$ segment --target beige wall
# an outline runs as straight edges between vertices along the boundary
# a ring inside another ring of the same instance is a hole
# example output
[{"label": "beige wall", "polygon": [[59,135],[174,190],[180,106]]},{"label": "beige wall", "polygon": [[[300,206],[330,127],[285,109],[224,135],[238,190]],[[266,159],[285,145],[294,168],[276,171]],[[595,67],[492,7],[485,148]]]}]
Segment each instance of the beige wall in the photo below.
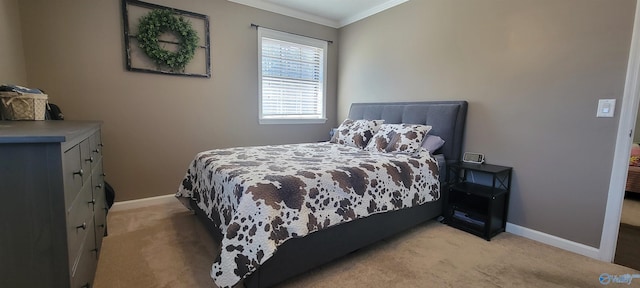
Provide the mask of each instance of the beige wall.
[{"label": "beige wall", "polygon": [[0,83],[5,84],[10,84],[27,85],[27,77],[25,67],[25,59],[23,51],[23,47],[22,36],[19,13],[18,0],[0,0]]},{"label": "beige wall", "polygon": [[[52,102],[61,105],[68,119],[99,119],[104,121],[105,165],[109,181],[116,187],[119,201],[173,193],[195,153],[209,148],[313,141],[326,138],[327,130],[345,117],[351,102],[463,99],[470,102],[465,150],[486,153],[488,162],[513,166],[515,174],[508,222],[595,247],[599,245],[610,176],[618,118],[595,118],[597,98],[615,98],[620,106],[630,42],[635,1],[563,0],[419,0],[411,1],[338,30],[258,10],[223,0],[159,1],[153,2],[208,15],[211,21],[212,79],[204,79],[125,72],[124,63],[120,1],[20,0],[20,23],[15,19],[16,1],[0,0],[1,32],[23,39],[23,44],[0,44],[0,59],[12,58],[18,61],[0,67],[0,75],[14,82],[24,81],[24,58],[29,85],[46,89]],[[325,125],[287,125],[269,126],[257,124],[257,38],[251,23],[337,41],[330,48],[328,103],[330,121]]]},{"label": "beige wall", "polygon": [[338,120],[346,117],[351,102],[423,100],[469,100],[469,109],[464,150],[486,153],[487,162],[515,167],[508,222],[595,247],[599,247],[611,172],[618,118],[595,118],[598,98],[618,98],[618,113],[624,87],[626,68],[632,33],[635,0],[606,1],[594,0],[427,0],[415,0],[340,29],[338,109]]},{"label": "beige wall", "polygon": [[116,200],[120,201],[174,193],[195,154],[203,150],[223,147],[316,141],[328,138],[328,130],[336,124],[337,41],[329,45],[328,82],[328,122],[324,125],[258,125],[257,34],[251,23],[329,40],[337,40],[337,30],[240,5],[224,0],[203,0],[181,1],[159,0],[154,3],[207,15],[210,19],[212,78],[207,79],[159,75],[126,71],[124,62],[121,1],[26,0],[20,2],[22,25],[29,84],[46,89],[52,102],[60,105],[67,119],[103,119],[104,160],[107,179],[116,189]]}]

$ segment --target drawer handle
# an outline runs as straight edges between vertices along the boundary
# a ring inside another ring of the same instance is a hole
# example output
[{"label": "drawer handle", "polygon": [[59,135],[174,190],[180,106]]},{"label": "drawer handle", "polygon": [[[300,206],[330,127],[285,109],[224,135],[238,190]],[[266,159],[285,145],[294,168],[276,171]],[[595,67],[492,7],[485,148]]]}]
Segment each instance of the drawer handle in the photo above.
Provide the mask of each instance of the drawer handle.
[{"label": "drawer handle", "polygon": [[103,224],[98,225],[99,228],[103,228],[106,226]]},{"label": "drawer handle", "polygon": [[96,199],[93,199],[87,203],[92,204],[94,204],[95,206],[96,202]]},{"label": "drawer handle", "polygon": [[89,251],[94,252],[97,254],[99,250],[100,249],[96,248]]},{"label": "drawer handle", "polygon": [[99,148],[95,148],[97,149],[93,150],[94,153],[100,153],[100,149]]},{"label": "drawer handle", "polygon": [[99,189],[103,187],[103,185],[102,184],[98,184],[94,187]]},{"label": "drawer handle", "polygon": [[81,168],[79,171],[75,172],[73,172],[73,175],[78,175],[83,176],[84,174],[84,172]]},{"label": "drawer handle", "polygon": [[103,143],[99,143],[98,146],[103,147],[104,147],[104,144]]},{"label": "drawer handle", "polygon": [[87,283],[82,286],[80,287],[83,288],[90,288],[90,284],[88,283]]},{"label": "drawer handle", "polygon": [[102,173],[101,176],[105,177],[108,175],[106,173]]},{"label": "drawer handle", "polygon": [[83,228],[81,229],[86,230],[87,226],[86,222],[83,222],[82,225],[76,226],[76,230],[77,229]]},{"label": "drawer handle", "polygon": [[85,161],[93,163],[94,162],[94,158],[93,157],[89,157],[89,158],[85,160]]}]

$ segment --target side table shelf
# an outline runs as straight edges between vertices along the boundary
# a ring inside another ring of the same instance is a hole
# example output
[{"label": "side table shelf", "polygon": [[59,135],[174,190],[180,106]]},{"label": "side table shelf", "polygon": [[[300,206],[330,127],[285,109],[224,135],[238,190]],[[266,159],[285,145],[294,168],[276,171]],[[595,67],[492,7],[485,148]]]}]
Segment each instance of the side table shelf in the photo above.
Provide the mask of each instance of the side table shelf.
[{"label": "side table shelf", "polygon": [[[449,165],[447,176],[449,191],[447,207],[445,211],[445,222],[451,226],[481,237],[489,241],[494,236],[501,232],[505,231],[510,191],[512,168],[510,167],[488,164],[474,164],[461,162]],[[476,178],[487,177],[484,182],[476,180]]]}]

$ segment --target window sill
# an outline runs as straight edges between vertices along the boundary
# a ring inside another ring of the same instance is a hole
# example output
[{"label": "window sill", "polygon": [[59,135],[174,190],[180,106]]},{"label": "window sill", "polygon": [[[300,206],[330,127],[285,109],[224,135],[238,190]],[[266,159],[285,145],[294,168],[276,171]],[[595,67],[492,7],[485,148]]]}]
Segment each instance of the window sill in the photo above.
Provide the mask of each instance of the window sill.
[{"label": "window sill", "polygon": [[322,118],[320,119],[259,119],[259,124],[322,124],[326,123],[327,119],[326,118]]}]

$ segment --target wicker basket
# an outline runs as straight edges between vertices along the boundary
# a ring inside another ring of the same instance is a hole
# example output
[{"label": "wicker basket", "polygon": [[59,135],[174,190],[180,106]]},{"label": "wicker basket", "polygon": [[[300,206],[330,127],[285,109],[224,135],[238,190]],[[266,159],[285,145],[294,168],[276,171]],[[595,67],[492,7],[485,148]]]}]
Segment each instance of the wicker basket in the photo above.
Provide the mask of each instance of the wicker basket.
[{"label": "wicker basket", "polygon": [[0,108],[2,109],[1,113],[5,120],[45,120],[46,107],[48,96],[45,94],[20,93],[14,92],[0,92]]}]

